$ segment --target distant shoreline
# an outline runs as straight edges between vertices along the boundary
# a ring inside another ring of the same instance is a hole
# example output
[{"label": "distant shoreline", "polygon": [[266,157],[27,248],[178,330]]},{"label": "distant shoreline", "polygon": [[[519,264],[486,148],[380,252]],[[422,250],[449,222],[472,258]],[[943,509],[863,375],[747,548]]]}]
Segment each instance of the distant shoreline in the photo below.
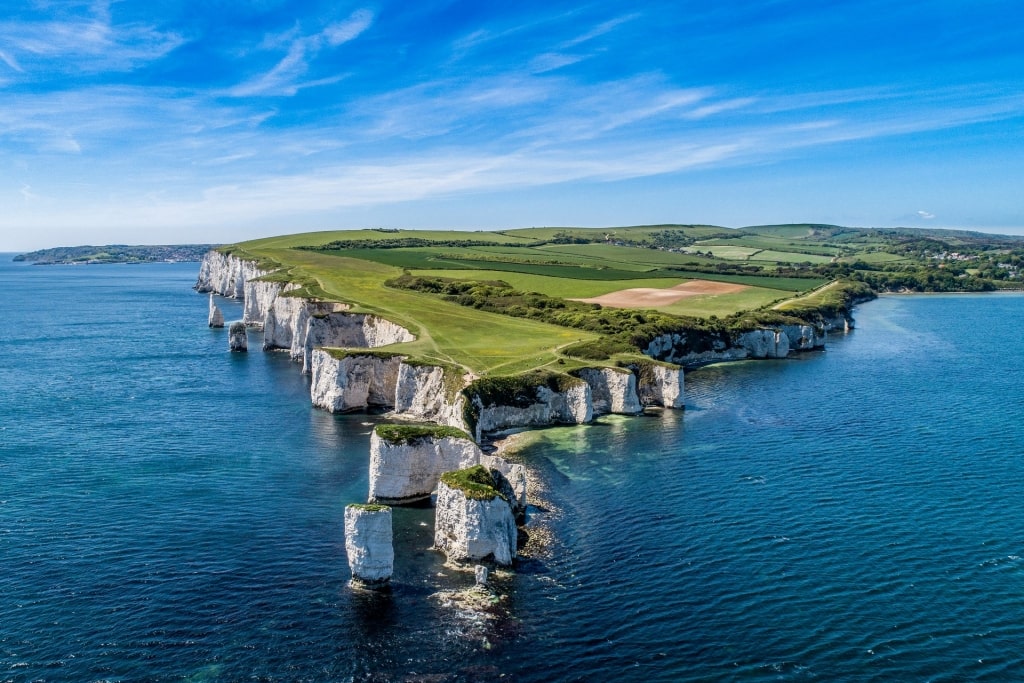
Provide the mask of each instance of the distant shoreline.
[{"label": "distant shoreline", "polygon": [[14,255],[13,262],[29,262],[35,265],[85,265],[108,264],[169,263],[192,263],[201,261],[204,254],[217,245],[197,244],[186,244],[182,245],[105,245],[101,246],[87,245],[72,247],[57,247]]}]

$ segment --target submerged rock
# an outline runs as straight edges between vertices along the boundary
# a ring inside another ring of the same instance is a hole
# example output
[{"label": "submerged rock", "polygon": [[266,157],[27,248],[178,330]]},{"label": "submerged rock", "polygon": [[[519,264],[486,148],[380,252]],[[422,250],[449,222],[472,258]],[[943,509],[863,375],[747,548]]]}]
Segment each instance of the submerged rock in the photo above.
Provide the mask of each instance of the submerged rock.
[{"label": "submerged rock", "polygon": [[492,560],[499,565],[510,566],[517,553],[517,532],[511,504],[499,491],[499,484],[487,468],[478,465],[467,469],[446,473],[439,482],[435,515],[435,547],[446,553],[449,561],[460,563]]},{"label": "submerged rock", "polygon": [[392,511],[388,506],[352,504],[345,508],[345,542],[348,561],[354,584],[370,587],[380,586],[389,582],[393,572],[394,556],[392,522]]},{"label": "submerged rock", "polygon": [[211,328],[224,328],[224,318],[222,313],[218,306],[214,303],[213,293],[211,292],[209,296],[209,307],[208,326]]},{"label": "submerged rock", "polygon": [[247,352],[247,330],[244,322],[233,322],[229,328],[229,347],[232,352]]}]

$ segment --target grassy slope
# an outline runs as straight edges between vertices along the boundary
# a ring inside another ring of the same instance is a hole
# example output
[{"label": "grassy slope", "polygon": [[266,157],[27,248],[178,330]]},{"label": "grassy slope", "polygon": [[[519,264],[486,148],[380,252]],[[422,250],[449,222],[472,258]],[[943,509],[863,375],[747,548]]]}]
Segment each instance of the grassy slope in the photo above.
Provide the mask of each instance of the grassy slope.
[{"label": "grassy slope", "polygon": [[[309,291],[352,304],[357,311],[377,313],[409,328],[418,340],[392,348],[425,361],[459,365],[479,375],[505,375],[542,367],[568,371],[579,364],[559,356],[558,348],[580,340],[597,339],[595,334],[482,311],[450,303],[428,294],[385,287],[384,282],[408,269],[421,274],[480,280],[504,280],[517,289],[566,298],[586,298],[634,287],[670,287],[692,277],[750,285],[741,293],[694,296],[661,308],[665,312],[703,317],[763,307],[824,284],[824,280],[767,277],[760,275],[705,273],[681,269],[698,266],[714,266],[720,260],[673,251],[614,245],[603,241],[605,233],[627,243],[650,244],[664,231],[749,253],[773,247],[777,256],[805,260],[826,260],[839,249],[823,242],[836,238],[830,233],[805,226],[771,226],[750,234],[708,226],[643,226],[613,229],[541,228],[491,233],[455,231],[333,231],[279,236],[247,242],[232,248],[251,258],[289,264],[289,278],[318,284]],[[456,242],[491,242],[491,246],[446,246],[390,249],[350,249],[326,252],[296,249],[305,246],[321,246],[337,240],[396,240],[406,238]],[[597,243],[535,245],[537,240],[566,234],[603,240]],[[812,250],[820,255],[807,258]],[[758,244],[741,244],[744,239]]]},{"label": "grassy slope", "polygon": [[[312,242],[302,236],[289,236],[245,243],[241,246],[247,254],[289,264],[301,274],[315,278],[329,297],[354,304],[357,311],[377,313],[409,328],[417,337],[416,342],[395,346],[406,353],[425,359],[460,365],[478,374],[516,372],[557,362],[554,349],[562,345],[596,336],[579,331],[480,311],[444,302],[428,295],[384,287],[384,281],[402,274],[399,269],[367,261],[287,248]],[[327,236],[319,243],[325,243],[338,238]]]}]

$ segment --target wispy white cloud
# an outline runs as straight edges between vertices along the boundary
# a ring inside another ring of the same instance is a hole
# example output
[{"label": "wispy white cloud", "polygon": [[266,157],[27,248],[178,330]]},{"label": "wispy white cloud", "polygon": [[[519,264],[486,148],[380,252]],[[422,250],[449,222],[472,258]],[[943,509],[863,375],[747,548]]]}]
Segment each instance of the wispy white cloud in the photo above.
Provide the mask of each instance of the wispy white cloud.
[{"label": "wispy white cloud", "polygon": [[636,19],[640,17],[641,13],[630,13],[601,23],[590,30],[565,42],[561,43],[560,48],[565,49],[570,48],[589,41],[609,33],[619,26]]},{"label": "wispy white cloud", "polygon": [[15,58],[7,53],[6,51],[0,50],[0,61],[2,61],[10,68],[18,72],[24,72],[24,69],[20,66]]},{"label": "wispy white cloud", "polygon": [[[252,224],[273,217],[284,220],[348,209],[515,190],[575,182],[610,182],[710,168],[765,164],[807,156],[811,148],[939,130],[1024,116],[1024,97],[994,86],[959,97],[948,89],[929,91],[893,86],[854,89],[783,91],[730,84],[687,87],[680,78],[659,71],[627,72],[616,79],[581,77],[566,65],[602,56],[598,39],[639,17],[631,14],[600,23],[570,39],[586,22],[539,32],[555,36],[493,63],[448,69],[418,64],[416,74],[382,80],[372,94],[349,93],[326,102],[316,116],[297,116],[292,101],[266,99],[337,82],[353,73],[363,83],[372,72],[354,57],[350,73],[331,73],[324,65],[331,49],[357,39],[374,25],[374,13],[360,9],[343,20],[311,32],[301,24],[248,42],[247,64],[263,62],[258,73],[225,92],[223,84],[183,88],[70,85],[54,92],[11,93],[0,110],[0,151],[8,167],[11,204],[24,205],[16,190],[55,223],[110,225]],[[100,5],[86,19],[49,21],[57,36],[52,47],[37,45],[43,26],[0,21],[0,70],[15,80],[45,59],[77,54],[92,67],[138,64],[178,41],[151,27],[115,24]],[[524,28],[472,31],[457,47],[472,52]],[[50,155],[59,156],[60,179],[39,170]],[[0,225],[14,225],[25,216],[0,216]],[[121,53],[116,58],[103,54],[102,45]]]},{"label": "wispy white cloud", "polygon": [[329,25],[319,32],[309,35],[301,35],[296,28],[288,31],[284,36],[265,40],[263,46],[270,48],[287,40],[287,53],[269,71],[246,81],[229,90],[229,95],[236,97],[248,97],[256,95],[275,96],[293,96],[303,89],[335,83],[345,78],[347,74],[339,74],[309,81],[302,80],[309,69],[310,63],[324,47],[337,47],[355,39],[369,28],[373,21],[373,13],[364,8],[352,13],[346,20]]},{"label": "wispy white cloud", "polygon": [[349,18],[341,22],[332,24],[325,28],[322,34],[330,46],[335,47],[355,39],[371,26],[374,17],[372,12],[366,9],[360,9],[352,13]]},{"label": "wispy white cloud", "polygon": [[726,112],[745,108],[757,102],[757,98],[749,97],[742,97],[740,98],[726,99],[704,105],[690,110],[685,113],[684,117],[690,119],[702,119]]},{"label": "wispy white cloud", "polygon": [[588,55],[560,53],[544,53],[531,60],[530,69],[533,73],[540,74],[560,69],[567,66],[573,65],[586,59]]},{"label": "wispy white cloud", "polygon": [[20,72],[32,72],[36,70],[75,72],[88,72],[129,70],[139,65],[159,59],[183,44],[186,40],[176,32],[159,30],[153,26],[139,23],[117,24],[113,22],[108,3],[98,2],[93,4],[87,14],[53,20],[7,21],[0,22],[0,42],[7,48],[0,54],[0,58],[13,69]]},{"label": "wispy white cloud", "polygon": [[929,212],[922,210],[915,212],[919,218],[926,220],[930,220],[936,218],[936,215]]}]

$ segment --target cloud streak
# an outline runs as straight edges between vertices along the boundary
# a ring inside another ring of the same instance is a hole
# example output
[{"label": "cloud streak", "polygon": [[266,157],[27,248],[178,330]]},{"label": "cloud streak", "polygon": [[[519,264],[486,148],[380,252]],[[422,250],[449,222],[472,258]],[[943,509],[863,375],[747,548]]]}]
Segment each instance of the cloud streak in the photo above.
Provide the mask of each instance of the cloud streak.
[{"label": "cloud streak", "polygon": [[125,71],[162,58],[186,42],[182,35],[173,31],[162,31],[145,23],[114,24],[107,4],[95,2],[87,16],[73,16],[57,20],[7,21],[0,22],[0,43],[6,46],[0,54],[0,59],[18,73],[45,73],[55,71],[65,73],[92,73],[110,71]]},{"label": "cloud streak", "polygon": [[244,98],[257,95],[266,96],[293,96],[303,89],[333,84],[345,78],[345,73],[309,81],[301,81],[309,69],[310,63],[324,47],[335,48],[355,39],[370,27],[373,21],[373,14],[369,10],[361,9],[352,13],[346,20],[329,25],[319,32],[309,35],[294,37],[290,39],[286,54],[267,72],[244,82],[230,89],[229,94],[234,97]]}]

